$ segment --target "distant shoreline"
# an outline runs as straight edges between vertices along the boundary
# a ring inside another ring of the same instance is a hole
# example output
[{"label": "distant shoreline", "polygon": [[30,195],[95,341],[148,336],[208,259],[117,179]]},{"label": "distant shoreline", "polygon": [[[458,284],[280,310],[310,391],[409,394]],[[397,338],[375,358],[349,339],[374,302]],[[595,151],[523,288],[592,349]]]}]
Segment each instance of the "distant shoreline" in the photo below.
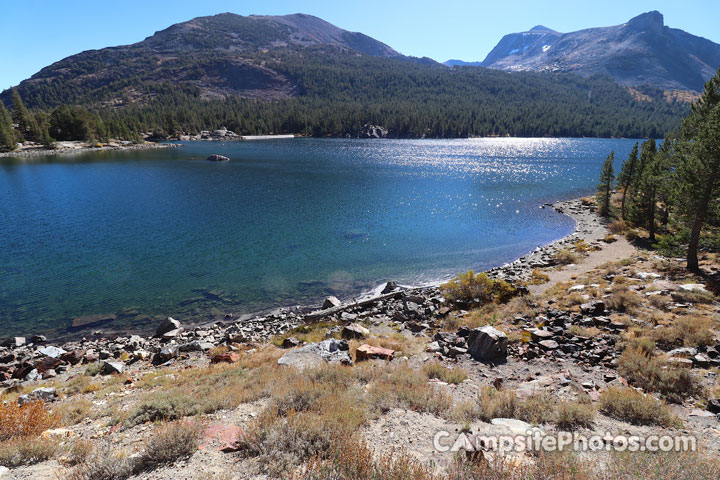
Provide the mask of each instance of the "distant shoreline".
[{"label": "distant shoreline", "polygon": [[33,146],[27,148],[9,152],[4,152],[0,153],[0,158],[11,158],[15,157],[19,158],[26,157],[73,154],[102,151],[125,151],[151,149],[172,148],[177,148],[182,146],[182,144],[172,143],[163,143],[147,142],[136,144],[124,144],[112,142],[98,146],[91,146],[83,142],[58,142],[58,148],[53,149]]}]

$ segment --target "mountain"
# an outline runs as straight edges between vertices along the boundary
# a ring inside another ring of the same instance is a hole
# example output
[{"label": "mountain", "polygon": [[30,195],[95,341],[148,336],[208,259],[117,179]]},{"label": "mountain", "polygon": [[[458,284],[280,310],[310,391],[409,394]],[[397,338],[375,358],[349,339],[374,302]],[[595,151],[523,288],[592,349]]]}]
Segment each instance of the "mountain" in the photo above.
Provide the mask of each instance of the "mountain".
[{"label": "mountain", "polygon": [[[381,125],[395,137],[541,136],[660,137],[674,130],[688,109],[687,103],[667,101],[662,91],[644,86],[633,95],[608,77],[530,72],[507,72],[484,68],[453,69],[426,58],[408,57],[363,34],[349,32],[313,16],[299,14],[284,16],[242,16],[226,13],[175,24],[135,44],[82,52],[50,65],[15,87],[27,106],[37,115],[37,125],[47,127],[48,136],[60,140],[109,138],[132,138],[151,133],[158,138],[226,127],[240,134],[295,133],[318,136],[356,136],[368,125]],[[11,90],[4,91],[0,100],[10,107]],[[26,131],[32,141],[42,136],[41,132]]]},{"label": "mountain", "polygon": [[[287,97],[298,93],[296,81],[267,68],[259,57],[272,49],[304,49],[319,47],[392,59],[428,63],[429,59],[417,59],[403,56],[385,44],[361,33],[349,32],[311,15],[299,14],[280,16],[240,16],[229,12],[213,16],[201,17],[171,26],[135,44],[87,51],[68,57],[45,68],[16,87],[29,106],[50,107],[63,103],[107,102],[115,105],[148,99],[143,87],[165,81],[192,87],[199,87],[204,98],[220,98],[231,95],[269,100]],[[0,98],[7,103],[10,95],[6,90]]]},{"label": "mountain", "polygon": [[543,26],[537,26],[528,31],[505,35],[479,66],[510,71],[570,72],[585,76],[597,74],[608,75],[623,85],[638,85],[647,84],[670,90],[685,90],[702,91],[705,82],[716,73],[720,64],[720,45],[706,39],[664,25],[663,15],[655,10],[638,16],[621,25],[587,29],[569,33],[561,33]]}]

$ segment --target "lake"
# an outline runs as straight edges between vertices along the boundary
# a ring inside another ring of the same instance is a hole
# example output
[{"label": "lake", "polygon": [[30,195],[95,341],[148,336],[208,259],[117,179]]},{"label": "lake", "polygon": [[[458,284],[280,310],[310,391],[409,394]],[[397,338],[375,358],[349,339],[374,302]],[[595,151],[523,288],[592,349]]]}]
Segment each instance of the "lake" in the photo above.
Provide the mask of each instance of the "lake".
[{"label": "lake", "polygon": [[[251,312],[276,306],[313,303],[330,293],[347,299],[390,279],[405,284],[427,284],[470,269],[478,271],[503,264],[573,231],[573,220],[539,205],[593,193],[604,157],[614,149],[618,167],[636,141],[623,139],[501,139],[409,140],[302,139],[237,142],[186,142],[182,148],[117,152],[109,151],[19,159],[0,158],[0,336],[41,333],[55,335],[67,333],[73,318],[96,314],[117,318],[101,328],[148,329],[168,314],[184,322],[201,321],[229,312]],[[214,152],[232,158],[228,163],[207,162],[206,157]]]}]

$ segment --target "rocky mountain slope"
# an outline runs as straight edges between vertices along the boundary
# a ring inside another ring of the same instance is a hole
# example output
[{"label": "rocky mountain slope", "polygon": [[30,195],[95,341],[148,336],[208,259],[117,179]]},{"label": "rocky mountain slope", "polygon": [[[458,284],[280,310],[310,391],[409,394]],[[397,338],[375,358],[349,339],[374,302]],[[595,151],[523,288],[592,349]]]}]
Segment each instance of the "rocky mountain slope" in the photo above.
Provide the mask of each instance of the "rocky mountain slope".
[{"label": "rocky mountain slope", "polygon": [[[361,33],[349,32],[311,15],[299,14],[280,16],[243,16],[230,13],[201,17],[171,26],[135,44],[87,51],[68,57],[45,68],[17,86],[26,103],[36,107],[49,107],[62,103],[90,103],[100,101],[119,103],[143,99],[142,86],[165,81],[200,88],[205,98],[218,98],[229,94],[266,100],[288,97],[296,93],[297,87],[295,80],[264,66],[266,58],[260,58],[269,51],[280,48],[302,50],[314,47],[387,58],[433,62],[403,56],[388,46]],[[9,91],[5,91],[0,97],[6,104],[9,100]]]},{"label": "rocky mountain slope", "polygon": [[609,75],[622,84],[631,85],[649,84],[662,88],[701,91],[705,82],[715,73],[720,65],[720,45],[711,41],[665,25],[663,15],[655,10],[638,16],[621,25],[588,29],[567,33],[558,32],[543,26],[537,26],[528,31],[505,35],[483,62],[470,64],[456,60],[448,61],[447,65],[477,65],[509,71],[573,72],[586,76],[596,74]]}]

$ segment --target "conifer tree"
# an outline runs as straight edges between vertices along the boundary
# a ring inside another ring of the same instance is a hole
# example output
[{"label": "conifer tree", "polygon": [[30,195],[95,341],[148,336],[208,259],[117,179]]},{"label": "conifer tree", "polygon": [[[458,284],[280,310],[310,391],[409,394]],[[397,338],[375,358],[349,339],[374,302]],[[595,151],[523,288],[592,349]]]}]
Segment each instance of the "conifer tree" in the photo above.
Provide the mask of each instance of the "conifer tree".
[{"label": "conifer tree", "polygon": [[18,126],[18,130],[22,136],[23,141],[25,137],[29,137],[36,141],[40,140],[41,133],[36,120],[25,106],[17,90],[13,89],[11,96],[13,105],[12,114],[12,119]]},{"label": "conifer tree", "polygon": [[687,254],[687,268],[698,272],[699,266],[697,253],[702,229],[720,208],[720,69],[715,76],[708,81],[701,96],[692,106],[691,112],[683,122],[678,152],[678,163],[677,167],[678,185],[676,192],[676,202],[687,218],[690,229],[690,236]]},{"label": "conifer tree", "polygon": [[627,159],[623,164],[620,173],[618,176],[618,185],[622,190],[621,213],[621,217],[624,221],[626,218],[626,199],[628,195],[628,190],[634,181],[634,177],[638,162],[638,145],[637,141]]},{"label": "conifer tree", "polygon": [[0,149],[14,150],[16,146],[12,124],[12,120],[9,113],[2,102],[0,102]]},{"label": "conifer tree", "polygon": [[610,212],[610,203],[612,187],[615,176],[614,173],[614,151],[611,152],[606,159],[603,165],[599,183],[598,186],[598,197],[599,213],[603,216],[609,216]]}]

